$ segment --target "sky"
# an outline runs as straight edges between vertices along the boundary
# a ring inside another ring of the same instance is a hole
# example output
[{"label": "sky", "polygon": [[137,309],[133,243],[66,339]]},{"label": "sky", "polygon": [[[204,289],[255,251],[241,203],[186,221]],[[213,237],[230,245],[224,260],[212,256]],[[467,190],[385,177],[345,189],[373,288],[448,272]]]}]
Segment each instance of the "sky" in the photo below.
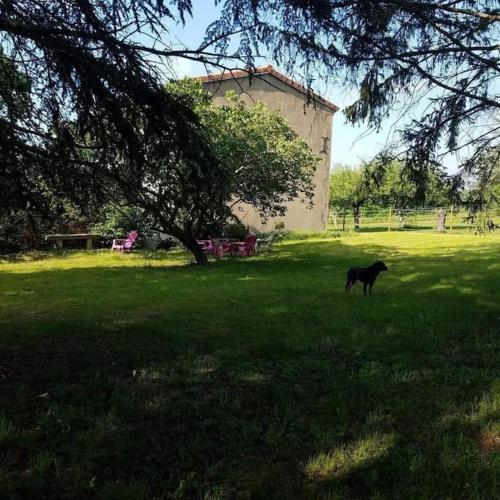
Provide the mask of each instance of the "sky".
[{"label": "sky", "polygon": [[[326,85],[316,86],[313,90],[320,95],[336,104],[341,110],[336,113],[333,121],[332,142],[332,164],[341,163],[353,166],[359,166],[362,161],[368,161],[396,138],[395,132],[400,125],[395,118],[389,119],[383,122],[380,131],[371,130],[365,125],[356,125],[348,124],[342,113],[342,109],[353,102],[356,97],[356,89],[343,88],[332,80]],[[167,39],[175,45],[197,48],[201,43],[208,25],[217,18],[218,10],[213,0],[193,0],[193,18],[187,18],[185,26],[173,23],[169,26],[170,32]],[[204,65],[185,59],[177,58],[172,65],[176,77],[197,76],[207,74]],[[455,158],[445,158],[444,163],[449,173],[454,172],[456,163]],[[270,58],[263,58],[256,63],[260,66],[270,64],[280,70],[279,66]],[[404,119],[417,117],[422,105],[411,111],[415,116],[406,113]],[[396,110],[393,116],[399,116]]]}]

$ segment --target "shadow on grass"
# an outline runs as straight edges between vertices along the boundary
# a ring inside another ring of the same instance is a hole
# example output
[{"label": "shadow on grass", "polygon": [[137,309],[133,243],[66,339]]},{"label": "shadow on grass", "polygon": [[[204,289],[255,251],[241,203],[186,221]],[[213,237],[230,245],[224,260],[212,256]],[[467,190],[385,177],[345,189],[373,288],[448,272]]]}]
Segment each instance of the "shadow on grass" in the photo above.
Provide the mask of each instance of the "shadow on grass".
[{"label": "shadow on grass", "polygon": [[[9,298],[7,315],[1,315],[0,375],[2,379],[0,434],[0,488],[9,496],[62,496],[235,498],[407,497],[494,498],[499,463],[494,454],[482,455],[477,436],[494,428],[500,397],[498,359],[498,280],[492,280],[494,246],[467,253],[446,248],[439,257],[415,257],[382,245],[350,248],[337,241],[282,245],[274,254],[244,260],[219,262],[208,270],[195,268],[95,268],[37,272],[21,276],[3,272],[1,290],[20,293]],[[362,297],[359,289],[348,296],[341,291],[347,266],[368,263],[379,258],[386,260],[391,270],[380,278],[372,297]],[[34,315],[17,321],[13,315],[32,308]]]}]

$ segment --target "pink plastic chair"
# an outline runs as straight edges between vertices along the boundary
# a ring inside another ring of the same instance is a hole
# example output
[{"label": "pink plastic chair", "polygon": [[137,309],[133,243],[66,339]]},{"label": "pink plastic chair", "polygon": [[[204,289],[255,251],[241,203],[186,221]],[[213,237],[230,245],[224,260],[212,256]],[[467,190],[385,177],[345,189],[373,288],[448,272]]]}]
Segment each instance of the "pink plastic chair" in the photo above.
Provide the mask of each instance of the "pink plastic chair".
[{"label": "pink plastic chair", "polygon": [[197,240],[197,242],[201,249],[207,254],[214,253],[214,246],[212,240]]},{"label": "pink plastic chair", "polygon": [[235,242],[231,244],[233,253],[236,255],[248,256],[252,254],[256,253],[257,243],[257,236],[253,234],[246,235],[245,241],[241,242]]},{"label": "pink plastic chair", "polygon": [[112,250],[115,250],[123,252],[126,251],[132,251],[136,240],[138,236],[138,231],[132,231],[126,239],[113,239]]},{"label": "pink plastic chair", "polygon": [[214,255],[221,257],[227,254],[231,254],[231,247],[230,243],[224,241],[220,241],[212,240],[212,244],[214,249]]},{"label": "pink plastic chair", "polygon": [[213,239],[207,240],[197,240],[198,244],[206,254],[212,254],[216,256],[223,256],[231,251],[231,247],[229,243],[225,242],[220,242]]}]

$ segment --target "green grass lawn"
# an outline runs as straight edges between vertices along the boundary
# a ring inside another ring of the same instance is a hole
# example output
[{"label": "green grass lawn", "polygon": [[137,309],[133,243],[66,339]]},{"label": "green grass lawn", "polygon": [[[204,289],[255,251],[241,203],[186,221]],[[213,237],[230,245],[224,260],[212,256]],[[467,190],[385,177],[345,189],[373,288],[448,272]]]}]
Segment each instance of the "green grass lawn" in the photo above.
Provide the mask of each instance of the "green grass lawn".
[{"label": "green grass lawn", "polygon": [[[386,232],[335,239],[288,241],[254,258],[219,261],[206,270],[187,265],[185,253],[116,255],[101,251],[28,256],[0,263],[0,498],[265,498],[499,498],[500,490],[500,237]],[[346,269],[352,265],[368,265],[381,258],[390,270],[381,275],[368,298],[357,284],[349,296],[343,292]]]}]

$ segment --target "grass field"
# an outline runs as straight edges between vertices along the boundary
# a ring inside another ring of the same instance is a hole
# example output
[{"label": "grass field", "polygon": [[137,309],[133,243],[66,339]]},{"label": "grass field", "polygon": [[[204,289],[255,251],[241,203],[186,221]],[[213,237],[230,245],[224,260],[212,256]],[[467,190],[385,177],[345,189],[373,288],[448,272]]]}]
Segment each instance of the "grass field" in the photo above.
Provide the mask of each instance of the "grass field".
[{"label": "grass field", "polygon": [[[219,261],[206,270],[187,265],[183,253],[114,255],[107,252],[39,254],[0,263],[0,498],[9,498],[281,498],[447,498],[500,498],[500,237],[386,232],[333,239],[288,241],[254,258]],[[353,264],[369,264],[381,258],[390,268],[376,283],[373,296],[364,297],[358,284],[348,296],[343,290],[346,269]]]}]

